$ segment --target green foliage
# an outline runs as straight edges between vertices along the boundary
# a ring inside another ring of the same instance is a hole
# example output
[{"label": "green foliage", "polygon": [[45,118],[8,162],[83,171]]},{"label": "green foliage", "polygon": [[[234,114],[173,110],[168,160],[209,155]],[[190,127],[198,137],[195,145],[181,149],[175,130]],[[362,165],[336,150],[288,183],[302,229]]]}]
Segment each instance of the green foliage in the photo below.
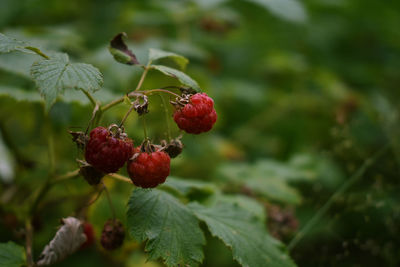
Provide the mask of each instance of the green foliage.
[{"label": "green foliage", "polygon": [[197,220],[187,207],[167,193],[156,189],[150,190],[137,189],[133,191],[128,204],[127,218],[128,224],[128,230],[132,237],[139,241],[143,241],[148,240],[146,244],[146,250],[150,255],[149,259],[155,259],[162,258],[167,266],[176,266],[180,265],[185,266],[197,266],[203,259],[202,245],[205,245],[205,240]]},{"label": "green foliage", "polygon": [[151,68],[159,71],[168,76],[175,78],[179,80],[181,84],[189,87],[199,92],[201,90],[197,82],[190,77],[186,74],[180,71],[173,68],[161,65],[151,65]]},{"label": "green foliage", "polygon": [[159,59],[168,58],[172,59],[175,63],[179,65],[181,69],[185,69],[189,61],[188,59],[182,56],[175,53],[165,51],[157,49],[151,48],[149,50],[149,61],[155,61]]},{"label": "green foliage", "polygon": [[203,182],[205,181],[193,180],[183,179],[171,176],[169,176],[167,180],[162,186],[163,187],[170,188],[176,191],[181,195],[183,196],[187,196],[193,193],[199,192],[207,195],[211,195],[216,193],[218,191],[215,185],[211,183]]},{"label": "green foliage", "polygon": [[277,16],[283,19],[293,22],[302,23],[306,21],[307,15],[301,2],[297,0],[246,0],[255,3],[267,9],[272,13]]},{"label": "green foliage", "polygon": [[7,53],[15,51],[18,51],[28,53],[34,53],[26,48],[30,46],[27,43],[23,42],[11,37],[9,37],[1,33],[0,34],[0,53]]},{"label": "green foliage", "polygon": [[221,239],[232,251],[233,257],[243,266],[255,267],[260,266],[295,266],[286,253],[283,245],[279,242],[268,235],[262,223],[249,212],[232,203],[218,202],[211,207],[206,207],[196,203],[193,203],[189,205],[198,218],[206,223],[212,235]]},{"label": "green foliage", "polygon": [[25,251],[23,247],[16,244],[12,242],[7,242],[9,243],[0,243],[0,266],[15,267],[25,266],[26,262]]},{"label": "green foliage", "polygon": [[45,99],[46,107],[47,111],[52,106],[57,99],[58,95],[62,93],[64,89],[68,89],[72,88],[76,89],[80,89],[93,92],[101,88],[103,84],[103,78],[99,70],[91,65],[82,63],[71,63],[67,54],[60,54],[48,60],[44,59],[34,63],[31,68],[31,74],[37,85],[40,92]]},{"label": "green foliage", "polygon": [[288,183],[292,181],[307,181],[313,178],[310,173],[298,167],[294,167],[289,164],[285,164],[271,160],[264,159],[258,161],[254,164],[228,164],[220,166],[220,172],[222,176],[230,181],[235,183],[240,186],[245,186],[260,195],[272,200],[293,204],[299,204],[301,200],[301,197],[298,191]]},{"label": "green foliage", "polygon": [[13,99],[18,101],[35,102],[42,102],[40,95],[36,92],[27,91],[20,88],[18,88],[7,86],[0,86],[0,96],[7,96],[13,98]]}]

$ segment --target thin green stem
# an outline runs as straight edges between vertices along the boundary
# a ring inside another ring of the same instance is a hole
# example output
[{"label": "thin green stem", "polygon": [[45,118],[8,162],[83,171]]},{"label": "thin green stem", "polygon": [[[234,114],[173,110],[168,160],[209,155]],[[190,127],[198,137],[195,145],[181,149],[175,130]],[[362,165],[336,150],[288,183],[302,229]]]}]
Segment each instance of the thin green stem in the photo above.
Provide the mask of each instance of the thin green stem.
[{"label": "thin green stem", "polygon": [[102,182],[104,190],[106,193],[107,199],[113,216],[114,221],[116,218],[116,213],[113,205],[111,199],[111,197],[107,188],[103,182]]},{"label": "thin green stem", "polygon": [[85,134],[87,134],[95,118],[97,113],[100,111],[100,107],[98,103],[96,103],[93,110],[91,118],[89,121],[89,122],[85,131]]},{"label": "thin green stem", "polygon": [[169,140],[173,139],[171,137],[171,131],[169,123],[169,112],[167,107],[165,101],[164,97],[161,95],[159,95],[161,99],[164,110],[166,122],[167,130],[167,134],[168,140]]},{"label": "thin green stem", "polygon": [[67,173],[63,175],[58,176],[53,179],[51,183],[51,185],[53,185],[76,177],[79,175],[79,169],[72,171]]},{"label": "thin green stem", "polygon": [[119,127],[122,127],[124,123],[128,117],[129,115],[132,111],[133,109],[134,111],[134,105],[131,105],[131,106],[128,111],[125,115],[121,121],[119,125]]},{"label": "thin green stem", "polygon": [[51,127],[51,125],[49,130],[48,137],[48,148],[49,166],[49,172],[48,181],[54,175],[55,169],[55,152],[54,143],[54,139]]},{"label": "thin green stem", "polygon": [[103,112],[123,102],[124,101],[124,97],[120,97],[122,98],[119,98],[103,106],[101,109]]},{"label": "thin green stem", "polygon": [[142,117],[143,129],[144,135],[144,139],[147,140],[148,138],[147,129],[146,124],[145,115],[140,116]]},{"label": "thin green stem", "polygon": [[34,265],[33,255],[32,246],[33,232],[33,228],[31,223],[30,218],[27,218],[25,222],[25,230],[26,248],[26,252],[27,266],[29,267],[33,267]]},{"label": "thin green stem", "polygon": [[119,174],[114,173],[113,174],[109,174],[106,176],[117,180],[118,180],[126,182],[132,184],[131,178],[130,180],[129,178]]},{"label": "thin green stem", "polygon": [[157,88],[158,89],[154,89],[143,91],[139,91],[146,95],[150,94],[154,92],[161,92],[170,94],[176,97],[180,97],[179,95],[168,90]]},{"label": "thin green stem", "polygon": [[293,249],[301,240],[316,224],[327,212],[335,201],[337,201],[339,197],[357,181],[362,177],[366,170],[380,158],[386,151],[390,147],[387,145],[382,148],[371,158],[365,160],[364,162],[352,176],[344,183],[338,189],[318,211],[314,215],[306,224],[295,236],[291,241],[288,246],[289,251]]},{"label": "thin green stem", "polygon": [[49,59],[51,58],[44,53],[38,48],[29,46],[28,46],[24,48],[32,51],[44,58],[48,60]]},{"label": "thin green stem", "polygon": [[106,187],[102,187],[98,192],[95,198],[95,199],[92,200],[88,202],[85,206],[86,207],[88,207],[95,203],[99,198],[104,190],[105,188]]},{"label": "thin green stem", "polygon": [[[167,90],[161,88],[157,88],[157,89],[146,90],[142,91],[137,91],[135,90],[127,94],[127,95],[129,98],[134,97],[139,95],[137,94],[142,94],[146,95],[150,94],[154,92],[161,92],[170,94],[176,97],[180,97],[179,95]],[[101,109],[103,112],[123,102],[125,98],[126,97],[121,97],[119,98],[114,100],[109,103],[102,106]]]},{"label": "thin green stem", "polygon": [[87,91],[83,89],[80,90],[87,96],[87,97],[93,106],[96,106],[97,104],[97,102],[95,98]]},{"label": "thin green stem", "polygon": [[141,76],[138,84],[137,85],[136,89],[133,91],[136,91],[140,89],[148,72],[149,68],[150,69],[151,62],[150,60],[146,66],[144,66],[144,70]]}]

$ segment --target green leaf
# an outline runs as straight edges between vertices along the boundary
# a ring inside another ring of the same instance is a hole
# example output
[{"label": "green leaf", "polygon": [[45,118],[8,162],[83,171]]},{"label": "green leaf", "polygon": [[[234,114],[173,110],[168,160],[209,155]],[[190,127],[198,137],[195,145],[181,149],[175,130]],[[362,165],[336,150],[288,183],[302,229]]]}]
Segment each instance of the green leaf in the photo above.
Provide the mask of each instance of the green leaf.
[{"label": "green leaf", "polygon": [[305,10],[302,4],[297,0],[246,0],[255,3],[265,8],[278,17],[284,19],[288,21],[300,23],[307,21],[307,15]]},{"label": "green leaf", "polygon": [[1,131],[0,134],[0,181],[4,182],[5,183],[11,183],[13,180],[15,176],[15,159],[13,155],[9,149],[3,141],[3,137]]},{"label": "green leaf", "polygon": [[182,179],[174,177],[169,176],[165,183],[161,185],[163,186],[161,187],[167,187],[172,189],[184,196],[186,196],[193,192],[199,192],[207,194],[213,194],[217,192],[217,188],[211,183],[196,180],[190,179]]},{"label": "green leaf", "polygon": [[197,91],[197,92],[201,91],[201,90],[197,82],[195,81],[190,77],[184,73],[176,69],[161,65],[151,65],[150,68],[155,69],[159,71],[168,76],[178,79],[182,84],[191,88]]},{"label": "green leaf", "polygon": [[244,195],[220,195],[219,197],[218,195],[218,200],[223,202],[232,203],[249,212],[253,215],[259,220],[264,223],[266,222],[266,211],[264,206],[252,198],[248,197]]},{"label": "green leaf", "polygon": [[149,50],[149,61],[153,61],[164,58],[171,58],[175,63],[179,65],[181,69],[185,69],[186,65],[188,64],[189,60],[183,56],[170,52],[165,51],[151,48]]},{"label": "green leaf", "polygon": [[15,51],[18,51],[28,53],[34,53],[30,50],[29,50],[25,48],[29,46],[26,42],[20,41],[14,38],[9,37],[1,33],[0,34],[0,53],[7,53]]},{"label": "green leaf", "polygon": [[41,93],[45,99],[46,107],[47,111],[56,100],[58,95],[62,93],[64,89],[69,88],[81,89],[93,92],[99,89],[103,83],[103,77],[99,70],[91,65],[82,63],[70,63],[68,56],[65,53],[54,57],[48,60],[44,59],[34,63],[31,68],[31,74],[37,85]]},{"label": "green leaf", "polygon": [[3,96],[7,96],[12,98],[17,101],[22,102],[24,101],[29,102],[42,102],[42,100],[40,96],[37,91],[29,91],[18,88],[7,86],[1,86],[0,84],[0,97]]},{"label": "green leaf", "polygon": [[156,189],[151,190],[137,189],[133,191],[128,203],[127,220],[128,230],[132,237],[139,241],[143,241],[147,239],[146,248],[150,255],[149,259],[153,260],[161,258],[167,266],[198,266],[204,257],[201,246],[205,244],[205,239],[200,227],[197,219],[186,206],[167,193]]},{"label": "green leaf", "polygon": [[278,178],[258,177],[259,178],[254,178],[246,182],[246,186],[251,189],[257,194],[265,196],[269,199],[285,203],[294,204],[300,204],[301,200],[301,196],[296,189],[288,185],[285,181]]},{"label": "green leaf", "polygon": [[0,243],[0,266],[15,267],[17,267],[22,266],[26,264],[26,260],[25,251],[23,247],[16,244],[10,241],[7,243]]},{"label": "green leaf", "polygon": [[9,53],[7,54],[0,54],[0,69],[27,79],[27,80],[31,81],[30,68],[30,67],[33,63],[39,59],[36,55],[29,55],[18,53]]},{"label": "green leaf", "polygon": [[301,202],[301,197],[297,190],[290,185],[289,182],[296,177],[304,175],[301,171],[295,169],[291,170],[289,164],[278,163],[274,161],[265,160],[261,160],[252,165],[248,164],[226,164],[221,166],[219,170],[223,177],[227,179],[228,181],[233,182],[240,186],[244,186],[250,189],[254,192],[269,199],[285,203],[298,204]]},{"label": "green leaf", "polygon": [[226,246],[232,249],[233,258],[243,266],[254,267],[267,266],[276,267],[287,267],[295,265],[288,255],[284,245],[270,236],[265,229],[265,225],[254,217],[251,213],[240,207],[232,203],[218,202],[211,207],[203,206],[197,203],[190,203],[189,207],[199,219],[205,222],[209,229],[212,235],[217,237],[223,241]]}]

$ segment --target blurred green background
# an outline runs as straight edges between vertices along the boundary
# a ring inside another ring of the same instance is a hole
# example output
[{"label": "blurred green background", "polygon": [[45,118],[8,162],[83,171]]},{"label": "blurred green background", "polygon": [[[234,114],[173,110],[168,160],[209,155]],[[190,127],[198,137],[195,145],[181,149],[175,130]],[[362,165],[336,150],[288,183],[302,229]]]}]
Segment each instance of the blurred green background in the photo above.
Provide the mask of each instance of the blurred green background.
[{"label": "blurred green background", "polygon": [[[300,266],[400,266],[400,199],[399,194],[400,134],[398,113],[400,73],[400,2],[395,0],[380,1],[368,0],[246,0],[236,1],[216,0],[182,1],[160,0],[138,1],[90,1],[0,0],[0,32],[19,39],[32,42],[45,50],[67,52],[73,61],[94,64],[104,75],[104,88],[94,95],[106,102],[134,89],[141,74],[141,69],[116,63],[107,51],[108,42],[119,32],[127,32],[129,45],[141,63],[146,63],[147,48],[157,48],[185,55],[190,61],[187,72],[215,102],[219,120],[209,134],[183,136],[184,153],[172,162],[171,175],[214,182],[228,193],[245,195],[257,199],[267,213],[269,231],[287,244],[338,189],[367,160],[384,147],[389,147],[346,192],[336,199],[326,214],[290,252],[295,262]],[[91,106],[80,92],[68,92],[52,108],[47,118],[44,114],[43,103],[30,77],[29,67],[39,56],[13,53],[0,56],[0,141],[1,243],[11,239],[23,244],[17,207],[24,208],[34,190],[44,182],[48,171],[47,132],[51,130],[55,134],[56,170],[60,174],[76,169],[75,158],[80,157],[68,134],[67,129],[84,129],[91,114]],[[42,248],[52,237],[61,217],[77,214],[93,191],[82,178],[55,187],[45,199],[45,206],[37,216],[35,223],[34,254],[39,255]],[[99,245],[80,251],[56,266],[162,266],[161,262],[147,262],[143,247],[130,239],[115,253],[104,252]],[[152,96],[148,118],[149,134],[155,143],[166,137],[166,124],[159,96]],[[203,266],[235,266],[229,251],[214,238],[208,235]],[[106,199],[103,195],[96,203],[88,208],[87,219],[93,223],[98,237],[105,220],[111,216]],[[124,221],[127,200],[131,189],[124,184],[107,180],[119,218]],[[144,82],[143,90],[168,85],[177,85],[176,81],[151,71]],[[138,145],[143,138],[142,126],[136,115],[130,115],[126,125],[127,131]],[[105,114],[101,125],[119,122],[128,107],[121,104]],[[171,118],[170,126],[177,137],[178,130]]]}]

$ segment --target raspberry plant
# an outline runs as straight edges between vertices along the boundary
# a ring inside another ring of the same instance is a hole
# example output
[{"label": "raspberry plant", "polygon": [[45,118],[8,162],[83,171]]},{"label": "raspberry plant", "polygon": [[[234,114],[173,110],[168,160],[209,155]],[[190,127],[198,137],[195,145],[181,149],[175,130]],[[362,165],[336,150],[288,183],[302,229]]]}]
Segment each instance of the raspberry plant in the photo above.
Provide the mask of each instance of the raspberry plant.
[{"label": "raspberry plant", "polygon": [[[144,69],[134,90],[129,91],[109,102],[104,103],[95,98],[94,91],[102,90],[103,78],[98,69],[88,64],[71,62],[67,54],[54,52],[46,53],[28,43],[0,34],[0,53],[19,52],[37,54],[43,58],[31,65],[31,75],[45,102],[45,112],[49,111],[58,98],[67,90],[80,90],[83,96],[88,98],[93,107],[92,113],[87,115],[88,121],[85,132],[70,132],[79,152],[77,160],[78,169],[64,174],[56,174],[51,162],[48,178],[35,194],[29,209],[21,214],[25,221],[25,249],[14,243],[0,244],[0,265],[8,266],[35,265],[48,265],[64,259],[75,251],[62,249],[66,243],[70,248],[84,247],[96,240],[107,250],[115,250],[122,246],[126,234],[138,242],[145,242],[145,249],[150,259],[163,261],[167,266],[199,266],[204,259],[203,246],[206,245],[204,231],[207,227],[212,236],[216,237],[232,250],[232,257],[243,266],[296,266],[286,252],[284,245],[269,235],[262,215],[246,207],[259,205],[250,201],[231,197],[225,194],[221,188],[209,182],[189,180],[170,177],[170,162],[184,150],[181,138],[183,133],[198,134],[210,131],[217,120],[217,115],[212,98],[202,91],[198,83],[182,71],[168,66],[153,64],[160,60],[171,59],[183,70],[189,61],[184,57],[174,53],[153,49],[149,49],[148,62],[144,65],[139,62],[136,56],[127,46],[124,41],[125,35],[121,33],[111,40],[109,50],[117,62]],[[98,195],[89,205],[105,194],[113,217],[104,223],[101,237],[93,237],[91,227],[84,219],[85,215],[78,219],[70,217],[64,220],[64,224],[39,258],[32,254],[32,240],[34,236],[32,229],[32,220],[48,191],[59,183],[66,182],[75,177],[83,177]],[[169,108],[165,104],[166,114],[168,108],[175,114],[166,120],[174,120],[179,128],[184,131],[177,136],[169,136],[169,140],[154,140],[147,133],[145,121],[146,114],[151,112],[153,95],[165,94],[171,95]],[[127,207],[125,227],[118,219],[113,204],[113,200],[104,182],[105,179],[114,179],[125,183],[133,189]],[[142,88],[148,72],[155,70],[180,82],[178,86],[165,85],[160,88]],[[144,140],[132,140],[129,136],[129,130],[124,129],[124,124],[134,112],[143,120]],[[124,116],[110,125],[102,125],[103,115],[114,107],[125,103],[129,106]],[[126,163],[129,178],[119,173]],[[193,192],[200,193],[204,198],[193,199]],[[199,227],[204,223],[206,228]]]}]

